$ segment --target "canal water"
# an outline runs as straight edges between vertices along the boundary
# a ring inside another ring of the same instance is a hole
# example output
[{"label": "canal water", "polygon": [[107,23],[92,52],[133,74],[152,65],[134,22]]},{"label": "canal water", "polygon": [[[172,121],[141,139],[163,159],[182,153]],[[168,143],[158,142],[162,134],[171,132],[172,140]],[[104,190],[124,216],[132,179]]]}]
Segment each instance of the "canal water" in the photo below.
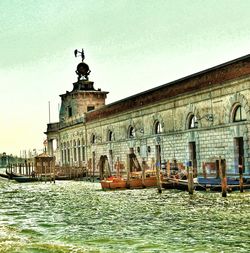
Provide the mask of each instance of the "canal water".
[{"label": "canal water", "polygon": [[175,190],[168,190],[159,195],[156,189],[110,191],[102,191],[98,183],[78,181],[58,181],[54,183],[32,183],[20,184],[0,178],[0,252],[33,252],[37,253],[44,252],[103,252],[107,253],[130,252],[250,252],[250,191],[242,193],[237,192],[228,194],[228,198],[222,198],[220,193],[202,192],[195,192],[192,197],[186,192],[182,192]]}]

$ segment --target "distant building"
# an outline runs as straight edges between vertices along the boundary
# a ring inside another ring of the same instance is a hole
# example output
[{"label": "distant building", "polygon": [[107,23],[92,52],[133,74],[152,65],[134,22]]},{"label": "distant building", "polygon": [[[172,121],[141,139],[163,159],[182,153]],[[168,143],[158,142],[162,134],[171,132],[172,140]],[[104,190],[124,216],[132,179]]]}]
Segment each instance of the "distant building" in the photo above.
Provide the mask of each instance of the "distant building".
[{"label": "distant building", "polygon": [[[47,124],[48,153],[56,155],[57,161],[60,165],[80,165],[84,163],[90,163],[98,172],[97,165],[101,156],[106,156],[113,171],[115,162],[118,158],[123,164],[126,169],[129,165],[129,154],[134,154],[137,158],[140,165],[144,159],[150,167],[159,156],[161,161],[174,160],[184,164],[188,161],[192,161],[193,166],[200,172],[202,171],[202,162],[218,161],[219,157],[226,159],[227,171],[237,173],[239,165],[244,165],[244,171],[250,173],[250,54],[242,57],[200,72],[143,92],[110,104],[105,105],[105,100],[108,92],[94,89],[94,83],[85,78],[78,78],[77,82],[73,83],[73,90],[61,95],[60,122]],[[53,140],[57,140],[57,148],[53,150],[52,145]]]},{"label": "distant building", "polygon": [[13,154],[8,154],[5,152],[1,153],[0,154],[0,168],[4,168],[10,164],[11,164],[19,162],[20,159],[18,157],[11,155]]}]

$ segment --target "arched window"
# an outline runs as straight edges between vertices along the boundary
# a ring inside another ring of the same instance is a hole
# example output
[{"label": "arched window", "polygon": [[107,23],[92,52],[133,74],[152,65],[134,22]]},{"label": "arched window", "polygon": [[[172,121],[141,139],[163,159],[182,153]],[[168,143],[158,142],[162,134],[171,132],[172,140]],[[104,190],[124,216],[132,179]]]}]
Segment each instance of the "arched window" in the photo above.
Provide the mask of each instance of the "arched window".
[{"label": "arched window", "polygon": [[110,129],[108,132],[107,140],[109,141],[113,141],[114,139],[114,134]]},{"label": "arched window", "polygon": [[64,145],[65,144],[61,143],[61,161],[63,164],[64,160]]},{"label": "arched window", "polygon": [[191,129],[198,128],[198,126],[197,117],[193,114],[191,115],[190,116],[188,122],[188,129]]},{"label": "arched window", "polygon": [[135,131],[134,127],[130,126],[129,128],[128,135],[129,138],[135,138]]},{"label": "arched window", "polygon": [[67,142],[67,160],[68,158],[67,162],[70,163],[71,156],[70,155],[70,149],[71,147],[70,142]]},{"label": "arched window", "polygon": [[96,143],[96,138],[95,134],[92,134],[91,138],[91,142],[92,144]]},{"label": "arched window", "polygon": [[162,126],[160,122],[158,121],[156,121],[154,127],[154,132],[155,134],[159,134],[162,133]]},{"label": "arched window", "polygon": [[77,143],[77,147],[78,153],[77,151],[78,155],[78,160],[80,163],[81,159],[81,144],[79,139],[78,139]]},{"label": "arched window", "polygon": [[64,164],[68,163],[67,162],[67,145],[65,141],[64,143]]},{"label": "arched window", "polygon": [[77,154],[76,156],[77,152],[76,154],[76,147],[77,149],[76,145],[76,141],[74,139],[73,143],[73,147],[74,153],[73,152],[74,156],[74,161],[77,161]]},{"label": "arched window", "polygon": [[82,137],[81,144],[82,142],[82,153],[81,151],[82,155],[82,161],[85,161],[85,141]]},{"label": "arched window", "polygon": [[233,115],[233,122],[238,122],[247,120],[246,119],[246,113],[244,109],[241,105],[238,105],[235,109]]}]

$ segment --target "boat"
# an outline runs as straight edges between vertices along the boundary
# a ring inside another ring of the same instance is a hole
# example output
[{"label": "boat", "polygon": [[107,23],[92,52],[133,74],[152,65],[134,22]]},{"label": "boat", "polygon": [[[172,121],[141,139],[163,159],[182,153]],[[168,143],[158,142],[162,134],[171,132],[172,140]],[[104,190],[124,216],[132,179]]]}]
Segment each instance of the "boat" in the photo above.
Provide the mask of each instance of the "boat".
[{"label": "boat", "polygon": [[19,174],[17,174],[12,171],[10,173],[6,168],[6,177],[9,179],[16,180],[14,181],[21,182],[31,182],[38,181],[38,178],[34,176],[36,174],[33,174],[33,176],[27,176]]},{"label": "boat", "polygon": [[[187,191],[188,189],[188,180],[186,179],[181,179],[173,177],[165,177],[162,182],[162,187],[166,189],[175,189]],[[201,188],[198,187],[197,182],[194,178],[194,189],[197,189],[202,190],[202,186]]]},{"label": "boat", "polygon": [[12,171],[10,173],[6,168],[6,174],[9,179],[13,179],[15,177],[21,177],[22,175],[17,174]]},{"label": "boat", "polygon": [[104,179],[100,181],[103,190],[104,189],[140,189],[150,187],[156,187],[157,185],[157,180],[156,171],[154,170],[146,170],[145,172],[145,176],[144,181],[142,177],[142,172],[132,172],[129,179],[125,179],[121,177],[111,176],[106,179]]},{"label": "boat", "polygon": [[[198,177],[193,179],[193,186],[195,190],[200,191],[209,191],[207,190],[216,191],[222,191],[221,184],[221,179],[219,178],[210,178]],[[186,179],[181,179],[173,177],[167,177],[169,178],[164,178],[162,185],[163,188],[168,189],[175,189],[188,191],[188,180]],[[240,188],[240,183],[238,178],[227,177],[227,189],[228,191],[232,191],[239,190]],[[244,180],[243,189],[250,189],[250,183],[248,180]]]},{"label": "boat", "polygon": [[111,176],[106,179],[101,180],[100,182],[103,190],[114,189],[126,189],[127,185],[126,179],[125,181],[124,179],[120,177]]},{"label": "boat", "polygon": [[10,177],[6,174],[2,173],[0,173],[0,177],[5,178],[9,179],[8,178]]},{"label": "boat", "polygon": [[145,188],[152,187],[156,187],[157,185],[157,181],[156,170],[146,170],[144,180],[143,179],[142,172],[132,172],[129,181],[127,181],[128,188],[132,189]]},{"label": "boat", "polygon": [[[156,170],[147,170],[145,171],[144,186],[147,187],[156,187],[157,185],[157,179]],[[161,174],[161,181],[163,177]]]},{"label": "boat", "polygon": [[55,180],[70,180],[71,179],[70,176],[66,175],[55,175]]},{"label": "boat", "polygon": [[20,176],[17,176],[16,178],[15,176],[11,178],[20,183],[33,182],[38,181],[38,178],[36,177]]},{"label": "boat", "polygon": [[[221,178],[213,178],[209,177],[207,178],[201,177],[197,177],[197,184],[199,188],[201,186],[207,190],[219,191],[223,190],[221,188]],[[228,191],[239,190],[240,188],[240,181],[238,177],[227,177],[227,187]],[[250,183],[248,179],[247,178],[243,178],[243,189],[250,189]]]}]

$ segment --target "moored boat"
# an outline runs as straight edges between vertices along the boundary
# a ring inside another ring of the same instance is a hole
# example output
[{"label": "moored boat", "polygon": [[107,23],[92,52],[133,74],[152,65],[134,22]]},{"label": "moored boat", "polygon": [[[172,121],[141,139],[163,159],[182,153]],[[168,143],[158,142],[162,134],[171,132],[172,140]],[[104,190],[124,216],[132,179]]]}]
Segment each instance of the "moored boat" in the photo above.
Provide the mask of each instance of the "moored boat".
[{"label": "moored boat", "polygon": [[6,168],[6,174],[9,179],[13,179],[15,177],[21,177],[22,175],[17,174],[12,171],[10,173]]},{"label": "moored boat", "polygon": [[37,177],[33,177],[21,176],[17,176],[19,177],[15,177],[11,178],[18,182],[20,183],[33,182],[38,181],[38,178]]},{"label": "moored boat", "polygon": [[10,177],[6,174],[2,173],[0,173],[0,177],[4,178],[8,178]]},{"label": "moored boat", "polygon": [[126,180],[122,179],[124,178],[111,176],[106,179],[104,179],[100,181],[102,188],[103,189],[105,190],[110,189],[126,189]]},{"label": "moored boat", "polygon": [[[192,179],[194,180],[193,185],[195,190],[200,191],[205,191],[209,190],[214,191],[220,191],[222,190],[221,185],[221,179],[219,178],[208,178],[199,177]],[[162,185],[164,189],[175,189],[188,191],[188,180],[186,179],[180,179],[173,177],[168,177],[170,178],[165,178]],[[227,177],[227,189],[228,191],[232,191],[239,190],[240,188],[240,184],[239,180],[240,179]],[[250,189],[250,184],[249,182],[245,180],[245,182],[243,185],[243,189]]]},{"label": "moored boat", "polygon": [[104,179],[100,181],[103,190],[104,189],[140,189],[150,187],[155,187],[157,186],[157,182],[156,171],[154,170],[146,170],[145,172],[145,176],[144,181],[142,177],[142,172],[132,172],[130,175],[129,179],[125,179],[121,177],[111,176],[106,179]]}]

